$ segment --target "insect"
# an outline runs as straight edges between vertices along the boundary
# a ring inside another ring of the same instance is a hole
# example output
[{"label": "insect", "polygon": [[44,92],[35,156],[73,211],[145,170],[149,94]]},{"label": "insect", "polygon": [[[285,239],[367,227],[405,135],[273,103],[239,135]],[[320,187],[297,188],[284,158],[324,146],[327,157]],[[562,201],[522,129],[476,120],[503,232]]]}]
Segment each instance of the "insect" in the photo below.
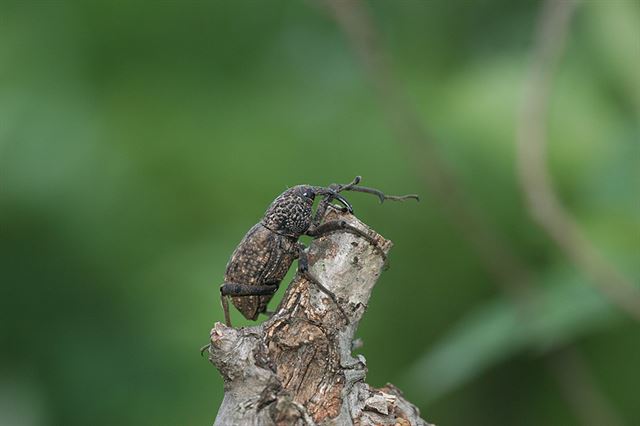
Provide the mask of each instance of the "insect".
[{"label": "insect", "polygon": [[[393,200],[418,199],[417,195],[392,196],[386,195],[377,189],[359,186],[360,176],[356,177],[350,184],[333,184],[328,187],[305,185],[298,185],[286,190],[271,203],[262,219],[248,231],[233,253],[227,265],[223,283],[220,288],[222,305],[227,326],[231,326],[228,297],[244,317],[255,321],[260,313],[267,313],[267,306],[295,259],[298,259],[298,272],[324,293],[331,298],[349,323],[346,315],[334,294],[313,277],[308,268],[308,260],[305,246],[297,240],[303,235],[314,237],[337,231],[343,231],[360,235],[376,247],[377,245],[373,239],[358,229],[341,220],[321,223],[328,207],[335,200],[342,204],[343,211],[353,212],[352,205],[339,193],[343,191],[355,191],[368,193],[378,196],[381,202],[388,199]],[[316,197],[322,197],[314,214],[313,205]]]}]

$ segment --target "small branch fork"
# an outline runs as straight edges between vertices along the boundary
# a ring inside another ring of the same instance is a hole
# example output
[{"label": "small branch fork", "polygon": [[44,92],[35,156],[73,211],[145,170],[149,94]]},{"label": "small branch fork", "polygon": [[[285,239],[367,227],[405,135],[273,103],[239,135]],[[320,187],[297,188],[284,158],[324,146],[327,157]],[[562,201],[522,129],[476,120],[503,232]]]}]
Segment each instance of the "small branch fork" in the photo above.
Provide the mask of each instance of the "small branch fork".
[{"label": "small branch fork", "polygon": [[[217,322],[211,332],[211,344],[208,350],[209,359],[219,370],[225,380],[225,394],[214,425],[316,425],[320,424],[372,426],[376,425],[427,426],[416,407],[404,399],[401,392],[391,384],[378,389],[365,384],[366,364],[364,357],[351,355],[352,343],[358,324],[364,313],[372,290],[383,268],[385,258],[392,245],[349,213],[328,207],[323,223],[341,222],[363,233],[333,232],[317,238],[311,244],[301,269],[289,286],[281,303],[271,318],[258,326],[235,329]],[[334,301],[307,278],[306,270],[336,296]],[[344,321],[342,310],[349,321]]]}]

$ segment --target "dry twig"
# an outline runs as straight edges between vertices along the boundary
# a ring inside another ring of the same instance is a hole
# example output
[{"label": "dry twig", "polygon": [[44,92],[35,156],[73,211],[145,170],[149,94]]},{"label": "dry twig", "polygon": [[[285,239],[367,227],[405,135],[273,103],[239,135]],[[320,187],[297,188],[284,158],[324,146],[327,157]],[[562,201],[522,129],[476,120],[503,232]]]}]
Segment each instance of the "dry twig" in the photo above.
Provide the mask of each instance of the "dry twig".
[{"label": "dry twig", "polygon": [[[314,240],[309,249],[310,271],[338,298],[349,318],[349,325],[331,299],[300,275],[293,280],[275,314],[269,320],[258,326],[236,329],[216,323],[211,333],[210,359],[223,375],[225,382],[225,396],[215,421],[216,425],[360,425],[429,426],[421,417],[417,408],[405,400],[399,390],[390,384],[376,390],[364,382],[367,369],[364,356],[352,356],[352,341],[359,322],[364,314],[372,290],[383,268],[384,260],[380,250],[375,250],[369,242],[358,236],[340,232]],[[385,255],[393,245],[351,215],[331,210],[325,220],[344,220],[373,237]]]}]

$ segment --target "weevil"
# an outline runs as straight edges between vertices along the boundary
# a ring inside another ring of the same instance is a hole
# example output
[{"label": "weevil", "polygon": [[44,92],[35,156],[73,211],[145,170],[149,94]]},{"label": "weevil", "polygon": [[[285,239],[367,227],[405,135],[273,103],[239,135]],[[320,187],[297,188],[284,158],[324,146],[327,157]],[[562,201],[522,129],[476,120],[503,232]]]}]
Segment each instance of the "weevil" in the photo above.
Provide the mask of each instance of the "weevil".
[{"label": "weevil", "polygon": [[[343,231],[359,235],[377,247],[376,241],[362,231],[342,221],[321,222],[330,204],[336,199],[341,205],[344,211],[353,212],[352,205],[339,193],[343,191],[355,191],[368,193],[378,196],[381,202],[388,199],[393,200],[418,199],[418,195],[389,196],[374,188],[358,186],[361,179],[358,175],[350,184],[333,184],[328,187],[305,185],[298,185],[288,189],[278,196],[267,209],[263,218],[248,231],[233,253],[227,265],[223,283],[220,288],[222,306],[227,326],[231,326],[228,297],[244,317],[255,321],[260,313],[267,313],[267,305],[271,299],[290,268],[294,260],[298,259],[298,272],[325,294],[334,302],[348,323],[348,317],[333,293],[318,281],[308,270],[308,260],[305,246],[298,241],[301,236],[306,235],[316,238],[327,233]],[[316,197],[321,198],[314,214],[313,205]]]}]

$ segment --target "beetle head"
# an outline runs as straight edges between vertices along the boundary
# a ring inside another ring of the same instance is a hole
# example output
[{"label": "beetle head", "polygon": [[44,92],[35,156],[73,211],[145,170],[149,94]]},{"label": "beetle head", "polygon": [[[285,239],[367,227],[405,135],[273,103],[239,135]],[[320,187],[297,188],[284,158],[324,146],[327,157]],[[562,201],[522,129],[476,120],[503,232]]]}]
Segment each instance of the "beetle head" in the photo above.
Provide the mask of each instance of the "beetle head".
[{"label": "beetle head", "polygon": [[263,225],[276,232],[295,237],[297,237],[305,233],[311,224],[313,214],[312,209],[316,196],[323,196],[331,201],[333,199],[337,200],[344,205],[347,211],[352,212],[352,207],[350,203],[333,189],[329,188],[306,185],[299,185],[288,189],[276,198],[268,208],[262,221]]}]

